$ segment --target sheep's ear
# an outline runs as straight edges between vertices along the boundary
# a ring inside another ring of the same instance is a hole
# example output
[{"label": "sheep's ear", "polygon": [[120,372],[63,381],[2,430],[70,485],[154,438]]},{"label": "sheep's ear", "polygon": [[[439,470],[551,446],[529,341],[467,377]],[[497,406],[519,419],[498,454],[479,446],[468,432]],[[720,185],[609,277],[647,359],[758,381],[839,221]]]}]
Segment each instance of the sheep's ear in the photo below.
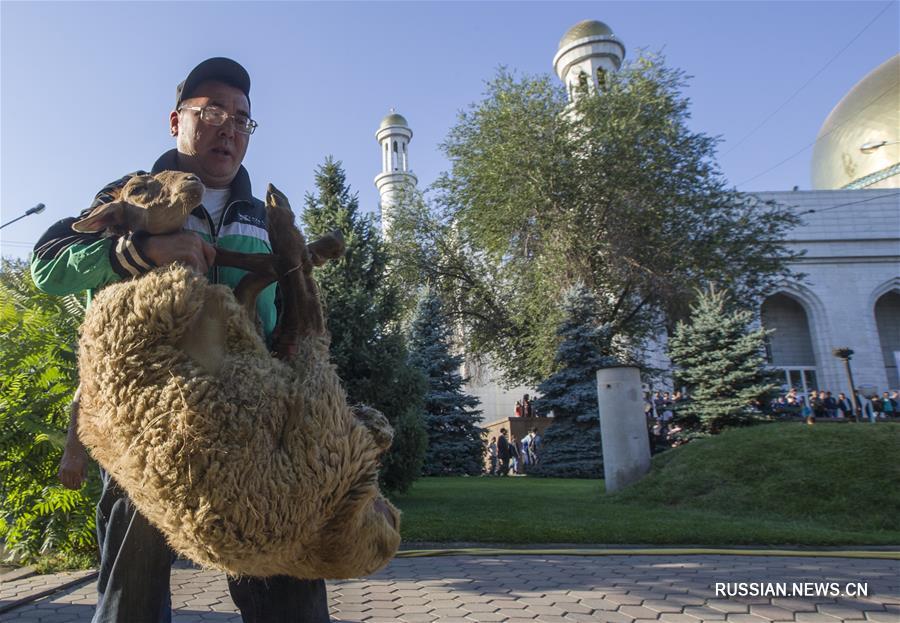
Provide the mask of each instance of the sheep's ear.
[{"label": "sheep's ear", "polygon": [[72,224],[72,229],[77,232],[88,233],[102,232],[108,228],[125,224],[125,205],[120,202],[113,202],[99,206],[91,211],[89,215],[79,220]]}]

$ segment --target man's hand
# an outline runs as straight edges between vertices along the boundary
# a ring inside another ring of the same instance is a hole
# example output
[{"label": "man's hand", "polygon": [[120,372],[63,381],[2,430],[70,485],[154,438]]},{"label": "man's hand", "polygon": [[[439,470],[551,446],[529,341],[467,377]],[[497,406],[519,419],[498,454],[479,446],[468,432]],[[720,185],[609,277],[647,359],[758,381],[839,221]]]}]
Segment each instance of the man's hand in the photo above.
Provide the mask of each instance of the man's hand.
[{"label": "man's hand", "polygon": [[82,486],[86,477],[86,472],[88,461],[87,453],[84,447],[77,439],[73,441],[70,439],[66,444],[63,456],[60,462],[58,473],[58,477],[61,483],[68,489],[77,490]]},{"label": "man's hand", "polygon": [[164,266],[174,262],[180,262],[193,269],[202,275],[206,274],[215,261],[215,248],[203,240],[200,236],[193,232],[182,231],[172,234],[147,236],[142,242],[141,249],[148,258],[158,266]]}]

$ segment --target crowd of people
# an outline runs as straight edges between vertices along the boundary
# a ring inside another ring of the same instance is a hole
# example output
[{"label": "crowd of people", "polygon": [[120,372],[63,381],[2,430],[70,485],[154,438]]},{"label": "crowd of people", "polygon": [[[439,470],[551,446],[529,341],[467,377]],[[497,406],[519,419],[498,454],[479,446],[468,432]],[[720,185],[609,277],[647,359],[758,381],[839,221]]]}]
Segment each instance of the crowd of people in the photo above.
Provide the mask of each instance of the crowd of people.
[{"label": "crowd of people", "polygon": [[843,392],[839,392],[836,397],[830,390],[810,390],[806,397],[793,387],[785,394],[774,399],[770,405],[771,412],[778,416],[799,416],[806,419],[815,418],[852,419],[874,423],[879,419],[895,418],[900,412],[900,391],[884,392],[879,396],[877,392],[867,394],[860,389],[855,392],[855,402]]},{"label": "crowd of people", "polygon": [[[867,393],[857,389],[855,407],[852,399],[841,391],[836,396],[829,390],[812,390],[806,395],[794,388],[774,399],[767,405],[758,405],[761,412],[776,417],[800,417],[810,422],[820,419],[863,421],[874,423],[880,419],[900,417],[900,392]],[[678,433],[683,431],[676,416],[679,405],[689,398],[681,391],[667,392],[657,391],[652,394],[645,392],[644,405],[647,418],[651,447],[654,452],[679,445]]]},{"label": "crowd of people", "polygon": [[507,429],[501,428],[499,437],[491,437],[487,450],[490,461],[489,475],[508,476],[512,473],[517,474],[525,474],[533,466],[539,462],[542,445],[542,438],[535,426],[521,440],[514,436],[509,439]]},{"label": "crowd of people", "polygon": [[682,391],[667,392],[655,391],[652,396],[647,392],[644,397],[644,407],[647,418],[649,431],[651,452],[655,453],[664,449],[679,445],[678,435],[682,430],[681,426],[673,421],[678,405],[686,400],[687,396]]}]

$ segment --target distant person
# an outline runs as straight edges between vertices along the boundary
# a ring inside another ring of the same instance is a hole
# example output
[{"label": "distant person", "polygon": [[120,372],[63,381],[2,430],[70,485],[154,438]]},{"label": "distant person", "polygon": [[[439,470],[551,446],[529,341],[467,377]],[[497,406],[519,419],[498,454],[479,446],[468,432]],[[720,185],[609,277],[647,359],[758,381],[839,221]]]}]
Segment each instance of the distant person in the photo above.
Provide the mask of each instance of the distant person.
[{"label": "distant person", "polygon": [[541,445],[542,443],[542,438],[538,431],[537,427],[533,427],[531,432],[532,438],[529,449],[532,454],[532,458],[531,460],[532,464],[537,464],[540,458]]},{"label": "distant person", "polygon": [[523,410],[521,401],[516,401],[514,412],[514,416],[517,417],[522,417],[523,415]]},{"label": "distant person", "polygon": [[885,417],[893,417],[897,411],[893,402],[888,392],[883,392],[881,402],[882,400],[882,409]]},{"label": "distant person", "polygon": [[498,463],[498,456],[497,437],[491,437],[490,442],[488,446],[488,451],[490,463],[490,475],[495,475],[497,471]]},{"label": "distant person", "polygon": [[811,407],[816,418],[824,418],[826,415],[826,407],[825,403],[826,395],[824,391],[817,391],[813,390],[810,395],[811,397]]},{"label": "distant person", "polygon": [[836,418],[838,414],[838,410],[837,401],[833,396],[831,391],[827,391],[826,396],[824,401],[825,405],[826,413],[829,418]]},{"label": "distant person", "polygon": [[516,437],[512,437],[509,443],[510,466],[513,472],[517,474],[520,473],[520,462],[519,441]]},{"label": "distant person", "polygon": [[837,403],[838,417],[850,419],[853,414],[853,402],[847,397],[845,393],[841,392],[838,394]]},{"label": "distant person", "polygon": [[500,436],[497,442],[497,451],[500,465],[499,470],[499,476],[508,476],[511,455],[510,448],[510,444],[506,436],[507,432],[506,428],[500,428]]},{"label": "distant person", "polygon": [[870,400],[872,404],[873,410],[877,419],[883,419],[884,417],[883,403],[881,399],[876,392],[871,396]]},{"label": "distant person", "polygon": [[871,401],[865,397],[862,391],[857,390],[856,397],[858,408],[858,415],[859,421],[869,420],[869,422],[874,424],[876,421],[875,412]]},{"label": "distant person", "polygon": [[800,416],[809,423],[810,418],[814,417],[814,412],[806,397],[801,397]]},{"label": "distant person", "polygon": [[674,416],[673,406],[674,404],[672,400],[671,396],[669,392],[664,392],[662,399],[662,413],[661,417],[662,421],[667,422],[671,421]]},{"label": "distant person", "polygon": [[529,394],[525,394],[522,403],[523,417],[527,417],[529,418],[534,416],[533,407],[530,398]]},{"label": "distant person", "polygon": [[524,467],[523,471],[527,472],[531,464],[531,459],[530,446],[532,439],[532,434],[530,432],[524,436],[521,442],[521,450],[520,457]]}]

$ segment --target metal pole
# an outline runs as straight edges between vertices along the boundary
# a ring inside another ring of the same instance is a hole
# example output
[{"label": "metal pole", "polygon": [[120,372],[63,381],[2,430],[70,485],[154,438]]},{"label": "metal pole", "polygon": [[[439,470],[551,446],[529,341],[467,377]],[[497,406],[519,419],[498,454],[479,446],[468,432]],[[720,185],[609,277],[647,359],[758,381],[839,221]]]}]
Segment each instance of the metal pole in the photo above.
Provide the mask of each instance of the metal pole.
[{"label": "metal pole", "polygon": [[853,408],[853,415],[855,420],[859,422],[860,412],[860,408],[857,399],[850,361],[855,351],[847,347],[833,349],[833,355],[837,357],[843,361],[845,369],[850,386],[850,397]]},{"label": "metal pole", "polygon": [[854,413],[858,422],[860,415],[860,407],[858,403],[856,391],[851,369],[850,358],[843,359],[846,372],[850,383],[851,399],[853,405]]}]

